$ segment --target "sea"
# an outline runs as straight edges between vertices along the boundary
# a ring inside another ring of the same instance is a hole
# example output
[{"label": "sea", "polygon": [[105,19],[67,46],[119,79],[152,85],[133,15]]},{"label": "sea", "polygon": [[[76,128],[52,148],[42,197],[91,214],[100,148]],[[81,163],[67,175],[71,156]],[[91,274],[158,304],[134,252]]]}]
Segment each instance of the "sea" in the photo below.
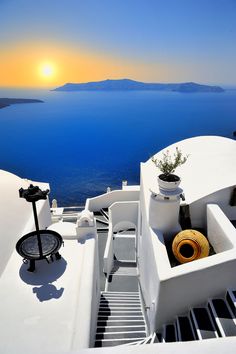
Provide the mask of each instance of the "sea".
[{"label": "sea", "polygon": [[21,177],[50,184],[50,199],[57,199],[59,206],[76,206],[83,205],[86,199],[106,192],[108,186],[113,190],[121,188],[122,180],[127,180],[129,184],[139,184],[140,176],[140,162],[146,162],[153,154],[171,144],[180,140],[200,135],[218,135],[233,138],[233,133],[236,129],[236,90],[227,90],[223,93],[189,93],[146,91],[109,91],[59,92],[46,89],[0,89],[0,97],[17,98],[32,98],[41,99],[45,103],[17,104],[0,110],[0,169],[6,170]]}]

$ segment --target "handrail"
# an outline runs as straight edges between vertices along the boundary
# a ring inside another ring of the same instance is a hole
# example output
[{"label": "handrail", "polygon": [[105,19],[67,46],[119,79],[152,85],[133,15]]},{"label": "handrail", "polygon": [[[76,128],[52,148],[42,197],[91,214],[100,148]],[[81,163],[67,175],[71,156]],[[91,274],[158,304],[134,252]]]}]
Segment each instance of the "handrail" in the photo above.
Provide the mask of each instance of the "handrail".
[{"label": "handrail", "polygon": [[104,273],[106,273],[108,277],[109,276],[112,268],[113,266],[113,257],[114,253],[113,246],[113,234],[111,224],[109,224],[109,228],[107,240],[104,253]]},{"label": "handrail", "polygon": [[137,279],[138,277],[138,281],[140,288],[141,295],[143,302],[143,303],[145,310],[150,309],[150,306],[147,306],[146,301],[145,303],[144,291],[143,291],[139,276],[140,276],[138,273]]},{"label": "handrail", "polygon": [[[142,287],[140,279],[140,275],[139,271],[137,277],[140,291],[141,299],[144,309],[145,310],[144,315],[147,331],[148,334],[150,331],[150,326],[147,320],[147,317],[146,312],[149,308],[150,311],[150,306],[147,306],[145,298],[145,292]],[[138,256],[137,259],[137,267],[139,270],[139,265]]]}]

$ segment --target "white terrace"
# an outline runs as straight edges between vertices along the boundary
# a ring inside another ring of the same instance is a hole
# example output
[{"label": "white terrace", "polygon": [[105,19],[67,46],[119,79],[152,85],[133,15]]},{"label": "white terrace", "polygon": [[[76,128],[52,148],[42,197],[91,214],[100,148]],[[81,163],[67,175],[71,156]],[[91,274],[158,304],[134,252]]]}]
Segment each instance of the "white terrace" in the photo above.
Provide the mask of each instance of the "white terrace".
[{"label": "white terrace", "polygon": [[[23,235],[35,229],[31,205],[19,197],[19,189],[28,187],[31,182],[43,189],[48,188],[48,184],[24,180],[5,171],[0,171],[0,231],[0,353],[41,353],[43,348],[44,353],[73,353],[86,351],[94,345],[114,345],[123,342],[132,343],[132,335],[127,336],[128,326],[119,333],[106,333],[110,329],[97,324],[99,316],[111,322],[123,312],[123,321],[140,316],[142,331],[135,331],[136,344],[161,341],[166,342],[167,324],[174,327],[179,339],[183,340],[185,327],[181,329],[181,321],[190,315],[193,338],[200,340],[183,343],[159,343],[148,345],[115,346],[110,349],[113,353],[122,351],[135,352],[183,353],[204,351],[222,353],[226,347],[229,353],[234,352],[236,327],[235,310],[236,298],[231,290],[236,289],[236,230],[234,226],[236,218],[235,194],[236,158],[236,142],[226,138],[210,136],[187,139],[167,148],[172,152],[177,145],[190,159],[176,172],[182,179],[181,188],[177,193],[167,195],[159,190],[157,183],[158,172],[151,160],[141,164],[141,177],[140,186],[123,186],[122,190],[110,191],[95,198],[88,199],[84,211],[73,215],[75,222],[70,221],[62,208],[50,209],[48,200],[37,202],[37,210],[41,229],[49,228],[60,233],[65,241],[60,251],[62,259],[49,264],[44,260],[36,262],[36,271],[30,274],[15,248],[16,242]],[[203,230],[214,250],[211,256],[188,263],[173,266],[167,252],[168,245],[174,236],[184,226],[178,216],[180,211],[187,215],[191,227]],[[200,307],[212,311],[217,327],[214,333],[215,339],[203,339],[201,329],[197,327],[196,309]],[[124,244],[124,254],[128,254],[126,249],[132,246],[133,263],[127,265],[133,270],[125,274],[113,267],[118,265],[122,270],[122,259],[118,259],[117,246]],[[227,329],[216,308],[218,298],[222,302],[228,288],[226,308],[231,317],[227,319]],[[127,298],[129,310],[116,305],[114,298],[119,304]],[[118,278],[121,285],[130,290],[113,290]],[[161,151],[155,157],[163,156]],[[180,199],[184,192],[185,200]],[[142,340],[143,332],[147,338]],[[233,337],[221,338],[228,335]]]}]

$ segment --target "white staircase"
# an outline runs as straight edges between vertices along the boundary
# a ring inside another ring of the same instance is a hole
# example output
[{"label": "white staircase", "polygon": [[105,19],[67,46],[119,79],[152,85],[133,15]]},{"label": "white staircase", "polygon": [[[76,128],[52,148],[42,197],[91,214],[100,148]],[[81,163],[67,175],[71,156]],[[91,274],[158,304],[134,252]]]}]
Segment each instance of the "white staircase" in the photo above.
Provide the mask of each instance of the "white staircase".
[{"label": "white staircase", "polygon": [[138,292],[102,292],[100,302],[97,325],[97,330],[95,343],[95,347],[102,347],[113,346],[130,343],[147,339],[146,338],[146,331],[144,319],[141,308],[140,298]]},{"label": "white staircase", "polygon": [[165,324],[159,333],[155,333],[150,337],[145,340],[141,340],[131,343],[133,345],[137,345],[148,344],[158,342],[163,342],[161,343],[169,342],[201,340],[222,337],[236,336],[236,290],[227,290],[225,298],[219,298],[209,299],[205,307],[197,307],[191,308],[188,314],[178,316],[173,323]]}]

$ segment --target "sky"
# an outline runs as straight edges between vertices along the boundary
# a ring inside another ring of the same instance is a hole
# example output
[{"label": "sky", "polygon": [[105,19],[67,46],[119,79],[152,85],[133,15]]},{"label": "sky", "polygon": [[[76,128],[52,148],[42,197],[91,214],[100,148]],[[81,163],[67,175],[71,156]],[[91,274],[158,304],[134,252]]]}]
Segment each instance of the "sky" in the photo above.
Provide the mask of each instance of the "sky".
[{"label": "sky", "polygon": [[236,0],[39,0],[0,0],[0,87],[56,87],[68,82],[82,82],[126,78],[147,82],[178,82],[193,81],[201,83],[232,85],[236,85]]}]

